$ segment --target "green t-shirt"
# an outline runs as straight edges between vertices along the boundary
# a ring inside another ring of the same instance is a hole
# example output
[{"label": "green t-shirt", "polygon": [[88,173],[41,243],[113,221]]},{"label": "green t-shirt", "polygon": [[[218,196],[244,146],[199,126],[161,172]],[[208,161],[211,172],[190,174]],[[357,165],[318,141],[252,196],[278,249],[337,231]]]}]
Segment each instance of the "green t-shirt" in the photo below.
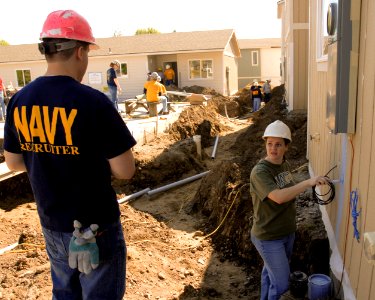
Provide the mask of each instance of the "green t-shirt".
[{"label": "green t-shirt", "polygon": [[253,224],[251,232],[254,236],[261,240],[275,240],[292,233],[296,231],[296,213],[295,200],[290,201],[282,204],[279,204],[271,200],[267,197],[269,193],[276,189],[280,189],[292,186],[295,184],[287,162],[284,162],[280,165],[273,164],[265,160],[261,160],[252,170],[250,177],[250,192],[253,204]]}]

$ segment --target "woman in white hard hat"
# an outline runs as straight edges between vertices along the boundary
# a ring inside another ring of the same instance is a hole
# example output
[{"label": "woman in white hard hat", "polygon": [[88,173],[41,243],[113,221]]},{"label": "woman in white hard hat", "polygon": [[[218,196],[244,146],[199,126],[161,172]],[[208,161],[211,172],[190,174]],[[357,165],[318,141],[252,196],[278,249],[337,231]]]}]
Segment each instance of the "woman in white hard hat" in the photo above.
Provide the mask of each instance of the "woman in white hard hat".
[{"label": "woman in white hard hat", "polygon": [[291,141],[291,132],[288,126],[281,121],[277,120],[267,126],[263,136],[266,146],[267,156],[256,164],[252,170],[250,177],[250,192],[253,204],[253,225],[251,231],[251,239],[254,245],[257,249],[264,262],[261,278],[261,295],[260,299],[279,299],[281,295],[288,290],[290,270],[289,262],[292,252],[296,228],[296,216],[295,197],[307,189],[317,185],[327,184],[327,179],[322,176],[317,176],[296,184],[294,181],[289,165],[285,159],[285,154]]}]

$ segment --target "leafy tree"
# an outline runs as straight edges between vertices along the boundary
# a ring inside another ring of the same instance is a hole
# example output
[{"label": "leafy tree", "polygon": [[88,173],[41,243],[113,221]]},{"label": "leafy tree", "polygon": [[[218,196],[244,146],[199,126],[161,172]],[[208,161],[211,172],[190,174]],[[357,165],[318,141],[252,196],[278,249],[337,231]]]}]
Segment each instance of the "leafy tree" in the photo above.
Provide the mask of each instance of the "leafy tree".
[{"label": "leafy tree", "polygon": [[0,46],[6,46],[10,44],[8,42],[4,40],[0,40]]},{"label": "leafy tree", "polygon": [[161,33],[157,30],[153,28],[149,28],[145,29],[137,29],[137,32],[136,30],[135,35],[148,34],[157,34]]}]

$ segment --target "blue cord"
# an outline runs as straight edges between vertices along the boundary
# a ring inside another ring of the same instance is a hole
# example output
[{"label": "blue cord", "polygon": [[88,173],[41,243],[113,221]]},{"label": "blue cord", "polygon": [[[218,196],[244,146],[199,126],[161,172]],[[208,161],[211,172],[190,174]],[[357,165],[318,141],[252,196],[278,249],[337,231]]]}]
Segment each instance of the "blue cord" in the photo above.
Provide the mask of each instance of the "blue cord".
[{"label": "blue cord", "polygon": [[355,191],[351,191],[350,196],[350,200],[351,214],[353,219],[352,223],[354,228],[354,233],[353,235],[357,240],[358,243],[360,240],[360,234],[357,227],[357,219],[361,212],[361,210],[359,211],[357,211],[358,198],[358,194],[357,189]]}]

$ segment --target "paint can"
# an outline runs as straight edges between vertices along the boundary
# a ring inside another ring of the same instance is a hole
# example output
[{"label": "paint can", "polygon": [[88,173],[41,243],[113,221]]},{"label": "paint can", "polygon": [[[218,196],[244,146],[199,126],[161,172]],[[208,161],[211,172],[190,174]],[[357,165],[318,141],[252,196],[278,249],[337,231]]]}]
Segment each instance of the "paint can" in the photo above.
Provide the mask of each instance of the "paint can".
[{"label": "paint can", "polygon": [[312,274],[308,279],[308,298],[311,300],[326,300],[330,299],[331,293],[331,279],[329,276],[322,274]]}]

